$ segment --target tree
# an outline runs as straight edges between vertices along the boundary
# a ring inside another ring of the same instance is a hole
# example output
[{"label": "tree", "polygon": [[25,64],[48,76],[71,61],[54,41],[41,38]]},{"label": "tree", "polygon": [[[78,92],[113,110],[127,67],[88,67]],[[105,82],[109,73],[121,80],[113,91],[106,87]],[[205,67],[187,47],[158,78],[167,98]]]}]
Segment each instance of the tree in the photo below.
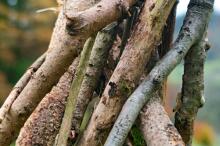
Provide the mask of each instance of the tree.
[{"label": "tree", "polygon": [[[150,145],[191,145],[193,124],[197,111],[203,104],[203,72],[205,53],[209,46],[206,41],[206,31],[213,6],[214,0],[191,0],[188,6],[188,11],[176,42],[171,46],[175,16],[176,0],[148,0],[144,1],[140,0],[100,0],[70,0],[66,1],[59,1],[60,11],[54,30],[48,50],[32,65],[18,82],[0,109],[0,145],[9,145],[18,136],[16,145],[55,145],[60,146],[73,145],[89,146],[93,145],[118,146],[125,144],[134,146],[136,141]],[[175,125],[173,125],[163,107],[162,101],[165,97],[164,92],[166,84],[166,78],[185,56],[185,61],[182,92],[176,108]],[[138,140],[134,139],[133,124],[141,130],[136,129],[141,136]]]}]

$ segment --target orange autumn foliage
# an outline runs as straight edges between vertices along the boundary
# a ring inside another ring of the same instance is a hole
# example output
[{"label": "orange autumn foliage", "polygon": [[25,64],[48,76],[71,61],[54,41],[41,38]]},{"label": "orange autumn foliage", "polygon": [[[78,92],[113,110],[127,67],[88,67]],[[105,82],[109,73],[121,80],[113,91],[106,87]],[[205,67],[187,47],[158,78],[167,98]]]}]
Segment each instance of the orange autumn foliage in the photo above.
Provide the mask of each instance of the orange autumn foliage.
[{"label": "orange autumn foliage", "polygon": [[215,133],[213,128],[207,123],[199,121],[197,121],[195,122],[194,131],[194,139],[197,143],[207,146],[212,146],[215,140]]}]

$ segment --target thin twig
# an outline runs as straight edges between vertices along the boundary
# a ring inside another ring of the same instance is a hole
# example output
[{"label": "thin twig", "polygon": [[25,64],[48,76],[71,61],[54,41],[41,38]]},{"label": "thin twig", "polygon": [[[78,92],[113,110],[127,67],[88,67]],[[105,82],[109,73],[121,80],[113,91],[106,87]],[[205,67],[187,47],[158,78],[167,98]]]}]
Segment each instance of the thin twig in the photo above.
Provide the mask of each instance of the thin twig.
[{"label": "thin twig", "polygon": [[0,123],[1,123],[3,119],[4,119],[6,114],[7,114],[11,107],[11,106],[16,99],[25,87],[31,78],[32,76],[38,69],[43,63],[46,57],[46,53],[43,54],[31,65],[20,79],[16,84],[13,89],[10,93],[6,99],[6,100],[2,106],[0,110]]},{"label": "thin twig", "polygon": [[116,22],[109,25],[102,30],[98,33],[93,46],[88,66],[86,70],[85,76],[83,80],[79,94],[76,100],[76,104],[74,108],[72,123],[72,130],[75,130],[76,133],[79,133],[79,129],[85,112],[87,106],[91,99],[92,99],[93,93],[96,88],[101,74],[106,63],[110,48],[112,47],[113,42],[115,39],[117,28],[117,24]]},{"label": "thin twig", "polygon": [[86,42],[82,51],[78,67],[77,66],[76,76],[73,81],[71,87],[70,91],[69,96],[67,99],[66,107],[65,110],[64,115],[61,126],[58,136],[57,143],[55,143],[55,146],[66,146],[70,131],[71,127],[71,123],[73,115],[73,109],[75,105],[75,101],[77,97],[80,90],[83,79],[85,75],[86,69],[89,59],[93,45],[95,39],[94,37],[90,37]]}]

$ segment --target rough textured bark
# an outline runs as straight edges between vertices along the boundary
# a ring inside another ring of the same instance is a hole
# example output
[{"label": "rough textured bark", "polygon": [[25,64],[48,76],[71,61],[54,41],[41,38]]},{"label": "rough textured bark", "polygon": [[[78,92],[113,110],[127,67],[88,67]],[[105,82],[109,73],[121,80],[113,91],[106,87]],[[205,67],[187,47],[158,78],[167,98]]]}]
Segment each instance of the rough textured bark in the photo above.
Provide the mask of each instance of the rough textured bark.
[{"label": "rough textured bark", "polygon": [[176,0],[175,4],[172,9],[166,21],[166,25],[164,27],[162,35],[161,43],[159,47],[158,48],[158,53],[160,58],[162,58],[170,49],[172,44],[175,27],[176,15],[176,9],[178,2],[178,0]]},{"label": "rough textured bark", "polygon": [[77,68],[76,75],[72,82],[70,91],[69,96],[68,96],[66,105],[64,115],[57,139],[57,140],[54,145],[57,146],[65,146],[67,145],[67,141],[70,134],[71,124],[72,123],[73,111],[75,104],[76,99],[80,91],[81,86],[83,81],[84,75],[85,77],[86,68],[88,64],[90,56],[93,46],[95,38],[94,36],[88,39],[85,44],[82,52],[80,58],[79,64]]},{"label": "rough textured bark", "polygon": [[[65,100],[69,93],[70,85],[72,81],[72,75],[67,77],[62,77],[58,83],[57,87],[58,86],[60,87],[60,83],[69,88],[62,88],[63,90],[60,94],[60,88],[54,87],[49,95],[45,97],[34,112],[27,121],[24,126],[21,130],[20,134],[17,140],[17,144],[24,145],[25,143],[28,145],[35,144],[52,145],[58,132],[61,122],[62,117],[64,112],[64,108]],[[89,65],[86,74],[90,75],[84,78],[82,85],[82,87],[84,83],[86,88],[83,88],[80,90],[79,99],[81,95],[83,98],[90,97],[90,91],[94,91],[96,79],[99,78],[99,75],[105,63],[104,59],[107,59],[108,50],[109,50],[114,39],[115,31],[116,27],[110,30],[109,31],[110,26],[98,33],[96,40],[93,47],[94,48],[91,53],[91,57],[89,62],[90,66]],[[81,110],[78,112],[83,112],[80,115],[82,119],[87,105],[88,99],[84,99],[87,101],[82,103],[83,105],[79,105]],[[73,125],[79,124],[80,127],[81,120],[78,115],[77,119],[75,119],[75,114],[74,113],[73,121]],[[46,107],[53,105],[57,105],[59,104],[61,105],[51,109]],[[36,134],[31,130],[29,129],[31,126],[33,130],[34,129],[38,129],[38,132]],[[51,128],[51,123],[54,123]],[[55,112],[58,114],[51,114]],[[74,67],[74,73],[76,68]],[[54,96],[50,98],[50,95]],[[41,118],[42,115],[46,115]]]},{"label": "rough textured bark", "polygon": [[90,59],[89,60],[89,64],[86,70],[85,76],[82,83],[80,91],[76,100],[76,104],[74,108],[72,123],[72,130],[75,130],[77,134],[78,133],[79,133],[81,123],[86,109],[88,105],[92,98],[94,90],[97,88],[97,85],[102,72],[103,72],[104,64],[105,66],[108,57],[109,51],[112,46],[113,42],[115,39],[117,28],[117,23],[112,23],[106,27],[98,33],[93,46]]},{"label": "rough textured bark", "polygon": [[192,139],[194,127],[194,121],[196,117],[198,111],[200,107],[202,107],[205,101],[204,96],[204,65],[206,54],[205,50],[207,46],[205,41],[201,41],[190,49],[185,58],[184,67],[183,83],[182,92],[180,97],[181,98],[177,100],[179,105],[179,109],[177,109],[177,111],[175,115],[175,125],[180,133],[183,139],[187,146],[193,145],[192,144]]},{"label": "rough textured bark", "polygon": [[106,0],[102,0],[94,6],[84,11],[82,11],[78,13],[73,12],[70,10],[65,13],[65,14],[69,21],[68,21],[67,25],[68,33],[71,35],[77,35],[80,33],[84,35],[88,35],[88,32],[95,32],[99,30],[110,23],[115,21],[122,16],[127,15],[129,8],[138,0],[110,0],[112,1]]},{"label": "rough textured bark", "polygon": [[123,144],[126,137],[137,117],[141,109],[144,105],[149,99],[152,94],[176,66],[178,64],[179,64],[190,48],[199,41],[200,41],[208,24],[211,12],[213,11],[213,6],[214,0],[191,0],[188,9],[187,14],[185,18],[183,26],[174,45],[170,51],[163,57],[153,69],[148,76],[129,98],[124,105],[121,112],[110,133],[106,141],[105,146],[119,146]]},{"label": "rough textured bark", "polygon": [[[23,145],[25,144],[29,145],[40,144],[51,146],[54,142],[55,138],[58,133],[61,124],[61,120],[63,116],[64,110],[65,99],[69,94],[70,86],[73,77],[69,75],[68,77],[62,77],[58,83],[57,87],[60,87],[61,81],[66,88],[62,88],[64,91],[60,92],[60,88],[54,87],[50,93],[42,100],[34,112],[29,118],[22,129],[19,136],[17,140],[17,144]],[[96,45],[97,49],[92,50],[91,55],[90,63],[88,64],[92,64],[95,66],[90,66],[87,70],[90,76],[92,70],[92,75],[96,75],[95,78],[98,78],[98,74],[100,68],[105,64],[103,60],[105,59],[106,54],[108,54],[108,50],[111,45],[111,40],[115,38],[110,36],[115,34],[114,30],[106,30],[107,28],[101,32],[97,36],[97,42],[94,43],[94,48]],[[46,108],[52,105],[60,105],[53,108]],[[37,129],[38,132],[34,133],[30,128]],[[89,82],[83,81],[88,85],[90,81],[94,84],[93,80],[89,80]],[[80,91],[82,95],[86,94],[84,92]],[[77,65],[75,62],[74,72]],[[43,116],[41,119],[42,114],[47,116]],[[90,92],[87,89],[86,92]],[[68,72],[64,74],[69,74]],[[89,86],[88,88],[93,88]],[[57,114],[51,114],[56,113]]]},{"label": "rough textured bark", "polygon": [[[183,146],[184,144],[180,135],[169,118],[169,117],[164,109],[163,105],[163,101],[166,95],[166,79],[163,84],[161,86],[152,96],[150,100],[142,109],[139,116],[140,124],[140,129],[148,146],[155,146],[159,145],[164,146],[172,146],[181,145]],[[147,68],[148,72],[146,72],[146,77],[148,73],[153,67],[154,67],[157,61],[161,58],[168,52],[171,47],[172,42],[173,38],[174,26],[175,28],[176,10],[177,2],[176,2],[166,22],[167,25],[164,28],[162,36],[162,42],[161,44],[155,52],[157,54],[151,56],[155,58],[150,59],[154,62],[150,61],[151,65],[148,65]]]},{"label": "rough textured bark", "polygon": [[162,104],[162,100],[159,96],[157,92],[155,92],[152,96],[148,103],[145,105],[140,114],[140,119],[141,123],[140,128],[146,141],[148,146],[174,146],[178,145],[179,146],[183,146],[185,145],[182,140],[182,139],[174,125],[171,121],[164,108]]},{"label": "rough textured bark", "polygon": [[142,6],[143,4],[143,2],[139,2],[140,4],[131,8],[130,12],[131,12],[130,16],[122,22],[123,26],[123,31],[121,39],[120,49],[120,53],[118,59],[117,57],[117,62],[118,62],[124,50],[126,45],[131,33],[132,29],[132,28],[134,25],[135,21],[136,21],[139,14]]},{"label": "rough textured bark", "polygon": [[95,146],[103,144],[105,139],[106,134],[109,130],[113,124],[117,117],[123,105],[125,100],[131,93],[134,89],[138,83],[140,78],[143,73],[146,62],[149,58],[152,50],[157,46],[160,40],[162,30],[173,4],[174,4],[175,0],[163,1],[158,1],[148,0],[146,2],[136,26],[134,27],[134,31],[131,35],[131,37],[110,80],[106,87],[99,103],[93,114],[91,119],[81,139],[77,145],[88,146],[94,145]]},{"label": "rough textured bark", "polygon": [[[88,37],[102,28],[113,21],[115,21],[122,16],[122,9],[117,9],[118,3],[123,7],[128,7],[134,4],[135,0],[130,0],[124,1],[120,4],[120,0],[117,1],[115,0],[110,8],[103,6],[109,6],[109,3],[101,3],[101,5],[97,5],[90,9],[78,13],[76,13],[75,17],[67,22],[66,16],[62,9],[58,17],[54,31],[51,40],[47,54],[46,60],[34,75],[15,101],[12,105],[9,112],[0,124],[0,145],[7,146],[16,136],[19,130],[23,125],[25,121],[41,100],[51,89],[58,81],[61,76],[66,70],[71,63],[78,55],[81,50],[84,43]],[[82,10],[88,7],[89,3],[91,6],[91,2],[84,1],[82,2],[78,2],[80,4],[76,7]],[[67,1],[66,5],[70,10],[75,12],[74,7],[77,3],[77,1]],[[91,14],[97,14],[97,11],[102,12],[98,14],[99,18],[104,18],[105,21],[99,21],[96,19],[90,22],[91,18],[90,19]],[[76,31],[77,29],[77,34],[71,32]],[[71,36],[66,33],[73,34]],[[73,20],[75,25],[72,25]],[[66,25],[68,30],[66,32]],[[92,10],[96,12],[90,11]]]},{"label": "rough textured bark", "polygon": [[28,119],[25,124],[21,130],[16,142],[16,146],[30,146],[37,145],[52,146],[54,142],[56,136],[59,131],[60,126],[65,108],[66,98],[69,94],[70,87],[75,74],[76,68],[78,64],[79,58],[76,58],[68,70],[60,79],[57,85],[53,87],[53,88],[50,93],[47,94],[40,103]]},{"label": "rough textured bark", "polygon": [[32,76],[38,69],[43,63],[44,62],[46,57],[46,53],[45,53],[42,55],[31,65],[20,79],[13,88],[13,89],[10,93],[6,99],[6,100],[2,106],[0,110],[0,123],[1,123],[3,119],[4,119],[6,114],[7,114],[11,107],[11,106],[16,99],[22,91],[24,88],[28,83]]},{"label": "rough textured bark", "polygon": [[[161,58],[169,51],[172,46],[174,33],[176,20],[176,10],[178,2],[178,0],[176,0],[176,2],[172,9],[171,13],[170,13],[168,18],[166,22],[166,24],[163,30],[161,42],[160,46],[158,48],[158,52],[159,58]],[[167,83],[167,79],[166,78],[163,84],[161,91],[162,89],[162,91],[158,93],[161,93],[161,95],[159,95],[162,99],[164,103],[166,96]]]}]

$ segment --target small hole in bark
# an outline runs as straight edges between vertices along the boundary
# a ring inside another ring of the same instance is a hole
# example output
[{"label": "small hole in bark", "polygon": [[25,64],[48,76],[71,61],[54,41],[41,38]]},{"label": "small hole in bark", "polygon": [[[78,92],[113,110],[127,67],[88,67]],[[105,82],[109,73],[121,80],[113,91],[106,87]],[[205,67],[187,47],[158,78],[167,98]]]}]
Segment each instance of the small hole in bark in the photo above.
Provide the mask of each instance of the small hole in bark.
[{"label": "small hole in bark", "polygon": [[98,9],[99,8],[103,7],[101,5],[97,5]]},{"label": "small hole in bark", "polygon": [[154,3],[149,7],[149,11],[152,11],[154,9],[155,5],[155,3]]},{"label": "small hole in bark", "polygon": [[182,54],[184,52],[181,50],[177,52],[180,54]]}]

